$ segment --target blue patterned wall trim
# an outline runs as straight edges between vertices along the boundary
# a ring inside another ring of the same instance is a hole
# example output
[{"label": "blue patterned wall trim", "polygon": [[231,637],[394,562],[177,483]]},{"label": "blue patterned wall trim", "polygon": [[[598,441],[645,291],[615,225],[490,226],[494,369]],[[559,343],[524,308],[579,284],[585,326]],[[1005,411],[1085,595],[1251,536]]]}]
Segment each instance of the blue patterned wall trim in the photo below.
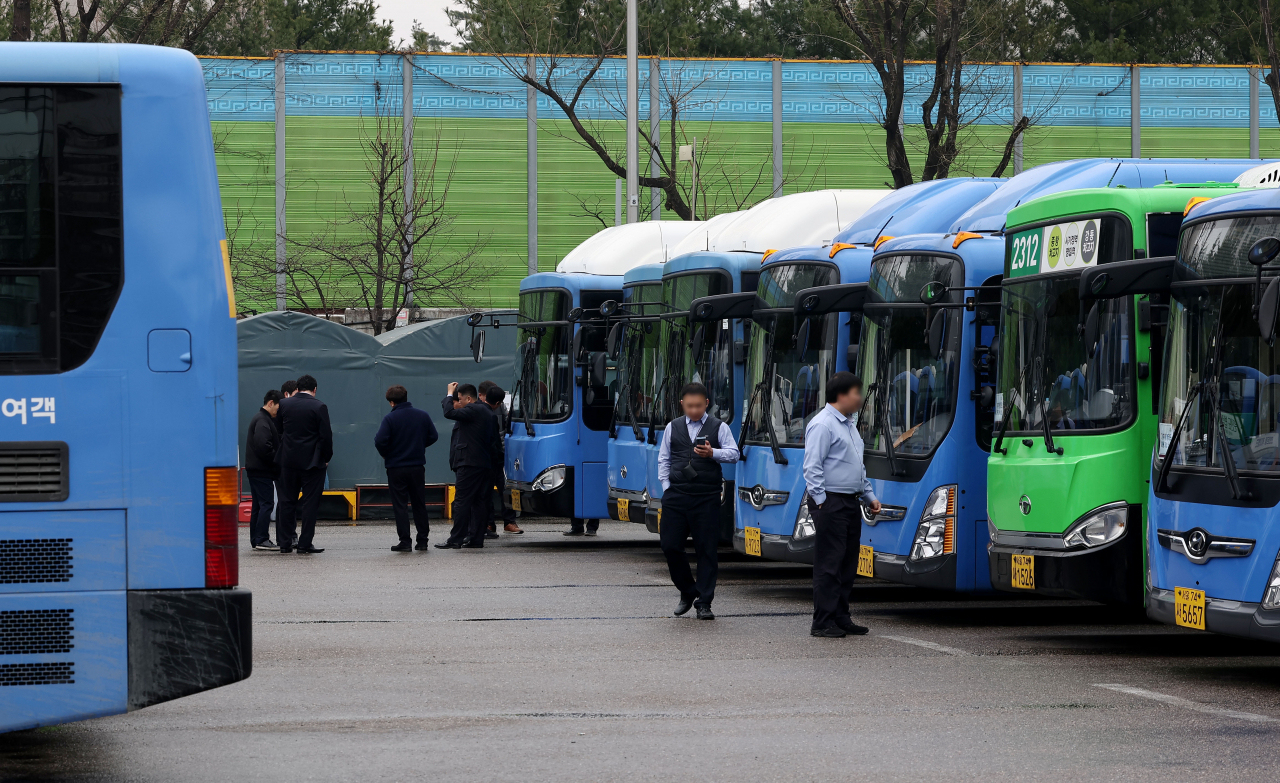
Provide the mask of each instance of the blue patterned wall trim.
[{"label": "blue patterned wall trim", "polygon": [[[286,58],[286,110],[289,116],[370,116],[375,109],[375,92],[385,86],[389,110],[399,112],[402,59],[399,55],[293,54]],[[1249,72],[1243,68],[1144,67],[1140,70],[1143,127],[1248,128]],[[492,56],[417,55],[414,59],[414,114],[420,117],[523,118],[526,114],[526,88]],[[1035,65],[1023,67],[1024,111],[1043,126],[1127,127],[1130,123],[1130,69],[1122,66]],[[663,93],[679,95],[682,116],[689,121],[771,122],[772,116],[772,63],[761,61],[667,61],[662,62]],[[883,98],[874,68],[864,63],[786,62],[782,67],[784,122],[879,123]],[[274,61],[207,59],[203,61],[211,118],[226,121],[273,121]],[[1013,66],[972,66],[965,74],[972,84],[965,101],[969,122],[1004,126],[1012,122]],[[609,58],[578,102],[578,115],[588,121],[621,120],[625,79],[625,61]],[[906,72],[905,122],[917,125],[932,83],[932,65],[911,65]],[[572,86],[591,60],[563,59],[555,75],[561,88]],[[649,117],[649,64],[640,62],[640,117]],[[1264,127],[1276,123],[1276,112],[1262,85],[1259,116]],[[564,118],[546,96],[538,95],[539,119]],[[540,78],[545,78],[546,59],[541,59]]]}]

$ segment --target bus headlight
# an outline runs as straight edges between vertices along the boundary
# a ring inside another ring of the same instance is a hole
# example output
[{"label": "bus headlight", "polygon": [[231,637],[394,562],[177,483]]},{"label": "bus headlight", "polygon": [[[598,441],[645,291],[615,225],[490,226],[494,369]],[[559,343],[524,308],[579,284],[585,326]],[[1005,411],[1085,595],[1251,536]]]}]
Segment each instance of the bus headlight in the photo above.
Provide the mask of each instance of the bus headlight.
[{"label": "bus headlight", "polygon": [[537,491],[549,492],[558,489],[565,483],[566,475],[566,465],[557,465],[548,468],[539,473],[532,484],[532,490]]},{"label": "bus headlight", "polygon": [[954,553],[954,536],[956,484],[935,488],[926,501],[914,539],[909,557],[912,562]]},{"label": "bus headlight", "polygon": [[1273,609],[1280,608],[1280,557],[1278,557],[1270,575],[1267,586],[1261,605],[1262,609]]},{"label": "bus headlight", "polygon": [[1088,513],[1070,528],[1064,537],[1065,547],[1095,547],[1112,542],[1122,536],[1126,532],[1128,508],[1126,503],[1118,502],[1101,507]]},{"label": "bus headlight", "polygon": [[793,540],[801,540],[806,539],[815,535],[816,531],[813,518],[808,507],[808,497],[807,491],[802,495],[800,508],[797,514],[792,536]]}]

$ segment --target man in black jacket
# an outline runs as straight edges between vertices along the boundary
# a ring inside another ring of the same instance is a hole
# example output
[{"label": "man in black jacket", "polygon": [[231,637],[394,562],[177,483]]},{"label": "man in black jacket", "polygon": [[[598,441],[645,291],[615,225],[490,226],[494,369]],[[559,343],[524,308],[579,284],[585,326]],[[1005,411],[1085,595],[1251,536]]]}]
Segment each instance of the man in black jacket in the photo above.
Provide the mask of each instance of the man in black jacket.
[{"label": "man in black jacket", "polygon": [[296,548],[300,554],[312,554],[324,551],[312,546],[319,502],[322,492],[327,466],[333,455],[333,436],[327,406],[316,398],[317,384],[315,377],[304,375],[298,379],[298,394],[281,402],[279,414],[282,430],[280,447],[277,453],[277,462],[281,471],[277,517],[277,536],[281,553],[291,553],[294,548],[296,509],[301,502],[302,525]]},{"label": "man in black jacket", "polygon": [[498,386],[489,381],[490,386],[481,393],[495,414],[496,424],[496,434],[494,451],[492,483],[496,489],[497,497],[487,508],[488,530],[492,533],[491,538],[497,538],[495,508],[500,509],[504,523],[504,531],[509,534],[523,534],[523,530],[517,525],[515,512],[506,501],[505,454],[505,433],[507,429],[507,413],[504,408],[506,393]]},{"label": "man in black jacket", "polygon": [[274,483],[279,472],[275,460],[279,442],[279,435],[275,421],[279,408],[280,393],[273,389],[266,392],[262,406],[250,422],[247,435],[245,467],[251,490],[252,500],[250,523],[250,540],[253,550],[277,550],[278,546],[269,539],[270,520],[274,505]]},{"label": "man in black jacket", "polygon": [[448,392],[443,401],[443,413],[446,418],[455,421],[450,444],[450,467],[455,473],[454,523],[448,540],[435,546],[439,548],[483,548],[487,518],[484,505],[491,502],[490,487],[492,476],[493,444],[496,437],[496,420],[492,410],[486,403],[478,401],[476,387],[470,384],[459,385],[455,382],[448,385]]},{"label": "man in black jacket", "polygon": [[[427,411],[415,408],[409,403],[406,387],[393,384],[384,395],[393,408],[384,418],[374,440],[375,446],[384,459],[399,541],[391,550],[404,553],[414,549],[421,551],[428,549],[429,519],[425,501],[425,449],[437,441],[438,433]],[[410,536],[409,516],[410,504],[417,533],[416,548]]]}]

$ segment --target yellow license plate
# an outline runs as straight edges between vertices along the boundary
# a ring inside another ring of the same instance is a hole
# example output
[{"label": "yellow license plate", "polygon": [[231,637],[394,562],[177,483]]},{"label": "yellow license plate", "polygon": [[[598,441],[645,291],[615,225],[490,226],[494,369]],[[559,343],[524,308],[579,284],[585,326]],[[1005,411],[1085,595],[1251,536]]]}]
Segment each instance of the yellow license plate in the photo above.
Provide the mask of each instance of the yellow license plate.
[{"label": "yellow license plate", "polygon": [[511,497],[512,509],[517,512],[522,512],[521,503],[520,490],[511,490]]},{"label": "yellow license plate", "polygon": [[1175,587],[1175,625],[1201,630],[1206,630],[1205,621],[1205,591],[1179,587]]},{"label": "yellow license plate", "polygon": [[856,572],[858,576],[868,577],[869,578],[874,577],[874,551],[872,546],[864,546],[860,546]]},{"label": "yellow license plate", "polygon": [[755,556],[761,556],[761,532],[759,528],[751,527],[744,527],[745,545],[745,554]]},{"label": "yellow license plate", "polygon": [[1034,556],[1014,554],[1010,556],[1012,561],[1011,586],[1014,588],[1035,590],[1034,569]]},{"label": "yellow license plate", "polygon": [[629,499],[617,499],[617,507],[618,519],[621,521],[630,521],[629,516]]}]

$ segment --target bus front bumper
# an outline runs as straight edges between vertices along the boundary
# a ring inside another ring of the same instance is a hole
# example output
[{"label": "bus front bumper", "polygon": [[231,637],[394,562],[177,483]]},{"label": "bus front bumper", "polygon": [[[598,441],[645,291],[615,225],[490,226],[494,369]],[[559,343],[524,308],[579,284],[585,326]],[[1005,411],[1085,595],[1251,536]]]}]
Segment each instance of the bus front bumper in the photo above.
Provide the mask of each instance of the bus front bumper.
[{"label": "bus front bumper", "polygon": [[[1280,642],[1280,609],[1265,610],[1255,603],[1205,597],[1205,630],[1235,637],[1256,639],[1271,642]],[[1175,625],[1175,606],[1174,591],[1151,587],[1148,597],[1147,615],[1150,619],[1169,625]]]},{"label": "bus front bumper", "polygon": [[[1065,551],[990,545],[988,551],[990,581],[994,588],[1001,591],[1026,594],[1031,593],[1052,597],[1081,599],[1113,604],[1142,605],[1140,574],[1142,566],[1141,550],[1135,552],[1134,542],[1140,542],[1140,535],[1127,535],[1099,548],[1074,551]],[[1034,589],[1017,588],[1012,585],[1012,558],[1015,554],[1033,556]]]},{"label": "bus front bumper", "polygon": [[133,710],[240,681],[250,676],[252,659],[252,599],[250,591],[239,588],[225,589],[127,590],[128,688],[128,709]]},{"label": "bus front bumper", "polygon": [[[625,490],[609,487],[609,496],[606,502],[610,519],[621,521],[627,521],[641,524],[645,524],[649,502],[649,497],[646,491],[637,491]],[[619,500],[626,500],[628,509],[627,515],[624,520],[619,509]]]},{"label": "bus front bumper", "polygon": [[565,480],[561,485],[550,491],[534,490],[531,482],[523,482],[510,479],[506,480],[506,497],[503,501],[510,504],[513,490],[520,492],[520,516],[546,516],[571,518],[575,516],[575,506],[574,471],[573,466],[567,466]]},{"label": "bus front bumper", "polygon": [[[792,536],[761,533],[761,559],[775,561],[800,563],[813,565],[814,536],[796,542]],[[732,539],[732,544],[735,551],[746,555],[744,530],[735,529]]]}]

